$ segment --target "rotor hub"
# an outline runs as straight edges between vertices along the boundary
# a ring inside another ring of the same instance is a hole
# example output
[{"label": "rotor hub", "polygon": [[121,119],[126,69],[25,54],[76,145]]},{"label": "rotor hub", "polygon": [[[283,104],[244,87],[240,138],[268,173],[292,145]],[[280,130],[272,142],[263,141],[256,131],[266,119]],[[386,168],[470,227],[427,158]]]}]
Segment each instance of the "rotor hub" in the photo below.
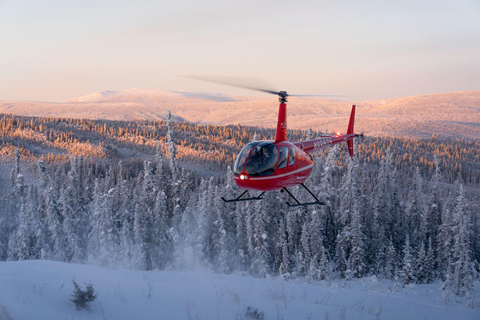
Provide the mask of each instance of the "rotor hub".
[{"label": "rotor hub", "polygon": [[277,93],[279,96],[279,102],[284,104],[288,101],[287,100],[288,95],[286,91],[281,91]]}]

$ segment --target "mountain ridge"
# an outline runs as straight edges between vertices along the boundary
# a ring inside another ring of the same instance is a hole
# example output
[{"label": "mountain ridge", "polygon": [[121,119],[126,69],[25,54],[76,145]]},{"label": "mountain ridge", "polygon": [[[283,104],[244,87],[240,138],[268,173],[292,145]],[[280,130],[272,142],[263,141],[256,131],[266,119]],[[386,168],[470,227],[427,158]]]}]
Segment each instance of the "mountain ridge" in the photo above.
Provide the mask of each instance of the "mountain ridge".
[{"label": "mountain ridge", "polygon": [[[288,111],[289,129],[312,129],[322,131],[326,128],[330,131],[346,131],[349,113],[352,103],[357,105],[356,132],[362,132],[374,136],[398,136],[418,138],[430,137],[434,134],[459,138],[475,138],[480,136],[480,91],[460,91],[455,92],[363,101],[355,103],[315,97],[302,98],[290,96]],[[275,97],[239,97],[212,93],[133,88],[119,91],[107,90],[93,93],[63,102],[14,101],[10,100],[0,101],[0,113],[34,116],[47,116],[115,120],[164,120],[168,109],[178,118],[195,123],[222,125],[239,124],[262,127],[276,127],[278,103]]]}]

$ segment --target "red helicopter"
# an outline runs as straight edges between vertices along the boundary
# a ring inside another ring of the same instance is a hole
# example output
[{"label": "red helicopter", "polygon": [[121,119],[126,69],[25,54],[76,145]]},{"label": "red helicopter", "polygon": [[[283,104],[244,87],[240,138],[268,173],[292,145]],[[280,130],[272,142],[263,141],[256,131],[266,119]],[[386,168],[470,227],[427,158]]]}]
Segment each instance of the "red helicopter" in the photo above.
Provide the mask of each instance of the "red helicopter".
[{"label": "red helicopter", "polygon": [[[311,173],[314,165],[312,154],[327,147],[344,142],[346,142],[350,157],[354,158],[353,145],[353,139],[362,135],[354,133],[355,106],[353,104],[346,135],[322,136],[315,139],[296,142],[289,142],[287,136],[287,96],[313,96],[332,97],[332,95],[290,95],[285,91],[279,92],[232,84],[235,86],[265,92],[279,96],[279,112],[275,140],[259,141],[253,141],[244,146],[237,157],[234,166],[234,179],[238,187],[245,190],[241,195],[234,199],[221,199],[226,202],[233,202],[257,200],[263,200],[262,195],[267,191],[281,190],[286,192],[295,202],[294,204],[286,203],[291,207],[311,205],[324,205],[304,184]],[[312,202],[300,203],[287,188],[300,185],[316,200]],[[249,190],[262,191],[257,197],[242,198]],[[189,77],[200,80],[231,85],[231,83],[220,82],[216,80],[194,77]]]}]

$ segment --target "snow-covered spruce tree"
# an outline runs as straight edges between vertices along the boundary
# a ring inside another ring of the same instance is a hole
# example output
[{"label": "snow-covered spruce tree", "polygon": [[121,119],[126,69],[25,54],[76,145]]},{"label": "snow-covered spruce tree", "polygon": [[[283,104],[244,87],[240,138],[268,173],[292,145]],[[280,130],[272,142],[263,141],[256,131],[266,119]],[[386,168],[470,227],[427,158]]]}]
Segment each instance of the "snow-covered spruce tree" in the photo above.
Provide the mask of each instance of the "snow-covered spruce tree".
[{"label": "snow-covered spruce tree", "polygon": [[393,169],[391,164],[392,160],[392,155],[389,149],[381,161],[374,195],[375,198],[374,203],[373,223],[372,230],[376,230],[372,233],[373,237],[370,246],[370,255],[375,258],[373,259],[374,269],[377,274],[384,268],[387,240],[387,232],[390,232],[391,219],[390,215],[392,210],[392,198],[391,185],[389,180],[390,174]]},{"label": "snow-covered spruce tree", "polygon": [[[226,203],[222,201],[221,206],[223,211],[224,221],[224,228],[226,231],[226,251],[228,254],[228,267],[229,271],[236,269],[240,263],[239,257],[237,253],[238,251],[238,244],[236,234],[237,231],[236,210],[238,203]],[[222,191],[224,195],[224,197],[230,199],[236,197],[236,186],[234,180],[234,176],[232,170],[230,166],[228,166],[226,171],[227,177],[224,183],[224,187]]]},{"label": "snow-covered spruce tree", "polygon": [[27,209],[30,216],[32,232],[31,237],[32,246],[31,259],[45,259],[46,255],[46,250],[48,250],[45,234],[48,230],[48,229],[43,220],[43,212],[41,217],[38,208],[39,210],[39,191],[36,185],[32,185],[30,188],[30,194],[29,199],[27,202]]},{"label": "snow-covered spruce tree", "polygon": [[215,215],[214,219],[213,226],[212,240],[215,260],[213,265],[216,270],[223,273],[227,273],[231,271],[231,264],[230,249],[229,238],[227,234],[226,225],[226,218],[225,214],[226,212],[225,205],[220,198],[224,193],[221,186],[217,186],[215,189],[215,194],[216,196],[213,201],[213,214]]},{"label": "snow-covered spruce tree", "polygon": [[351,222],[351,253],[349,257],[349,266],[352,273],[352,277],[356,278],[360,278],[365,274],[366,268],[365,262],[364,239],[364,235],[362,231],[362,226],[360,222],[359,211],[358,209],[354,209]]},{"label": "snow-covered spruce tree", "polygon": [[429,238],[428,250],[427,252],[425,268],[427,272],[426,273],[426,283],[429,284],[433,282],[433,281],[437,276],[435,269],[435,265],[434,250],[432,244],[432,238]]},{"label": "snow-covered spruce tree", "polygon": [[320,250],[320,253],[318,265],[317,271],[318,269],[317,278],[319,280],[327,280],[331,279],[332,275],[332,270],[330,262],[326,251],[324,247],[322,246]]},{"label": "snow-covered spruce tree", "polygon": [[86,260],[88,236],[90,223],[89,222],[89,217],[86,212],[89,200],[85,196],[85,190],[82,167],[83,159],[77,157],[73,157],[70,162],[70,167],[65,184],[61,190],[62,204],[62,214],[64,218],[63,225],[63,230],[66,237],[66,244],[65,248],[67,261],[82,263]]},{"label": "snow-covered spruce tree", "polygon": [[34,192],[38,195],[38,202],[36,210],[37,218],[36,216],[36,221],[37,247],[36,251],[39,251],[39,259],[52,259],[51,254],[52,241],[51,240],[52,236],[48,227],[45,221],[48,202],[48,194],[50,186],[50,178],[47,172],[46,166],[42,160],[38,160],[37,163],[38,191]]},{"label": "snow-covered spruce tree", "polygon": [[410,240],[408,234],[407,236],[403,251],[403,257],[401,273],[401,278],[403,285],[407,285],[415,281],[415,279],[412,264],[412,257],[410,251]]},{"label": "snow-covered spruce tree", "polygon": [[16,236],[15,245],[15,249],[14,247],[15,252],[14,257],[16,257],[16,260],[26,260],[30,259],[31,247],[32,247],[31,238],[31,231],[30,217],[27,210],[25,203],[21,203],[19,213],[19,220],[18,218],[19,225],[16,231],[15,238]]},{"label": "snow-covered spruce tree", "polygon": [[252,264],[252,269],[253,273],[260,277],[265,277],[270,271],[270,257],[268,235],[267,226],[270,222],[269,215],[264,204],[260,201],[256,201],[256,214],[254,217],[254,246],[254,251],[255,257]]},{"label": "snow-covered spruce tree", "polygon": [[453,267],[454,267],[453,290],[456,295],[469,297],[472,293],[473,287],[473,276],[471,260],[470,241],[470,228],[471,224],[467,210],[467,205],[464,193],[463,185],[460,185],[458,193],[457,202],[454,219],[453,233],[455,234],[453,256],[455,260]]},{"label": "snow-covered spruce tree", "polygon": [[386,279],[393,280],[396,278],[396,270],[397,266],[396,255],[396,251],[391,238],[390,239],[389,246],[387,247],[386,256],[385,268],[384,269],[383,275]]},{"label": "snow-covered spruce tree", "polygon": [[310,272],[310,277],[316,278],[318,274],[318,270],[319,260],[324,250],[323,242],[323,238],[322,234],[324,230],[323,229],[322,220],[319,213],[315,209],[311,211],[311,215],[308,228],[310,237],[310,254],[312,258]]},{"label": "snow-covered spruce tree", "polygon": [[175,174],[176,170],[176,166],[175,162],[176,156],[176,147],[173,139],[172,116],[170,109],[167,113],[166,126],[167,124],[167,140],[168,146],[169,160],[170,168],[172,172],[172,174]]},{"label": "snow-covered spruce tree", "polygon": [[214,251],[212,237],[214,230],[214,226],[213,224],[215,220],[213,200],[211,196],[215,191],[214,180],[212,176],[208,181],[204,180],[201,181],[199,188],[197,192],[199,194],[197,214],[197,222],[198,228],[195,251],[198,253],[199,259],[207,265],[211,265],[214,261]]},{"label": "snow-covered spruce tree", "polygon": [[347,172],[344,176],[342,182],[342,203],[340,209],[341,214],[340,219],[341,224],[346,225],[337,239],[337,267],[339,271],[345,270],[349,270],[349,276],[358,278],[363,276],[366,268],[365,261],[364,236],[361,223],[362,219],[360,215],[361,213],[359,205],[361,196],[358,183],[358,169],[353,161],[349,161],[347,168]]},{"label": "snow-covered spruce tree", "polygon": [[164,158],[162,150],[162,145],[160,141],[157,144],[155,152],[155,158],[157,165],[161,163],[163,163],[163,158]]},{"label": "snow-covered spruce tree", "polygon": [[153,226],[153,231],[154,235],[153,240],[153,255],[152,253],[153,261],[153,268],[163,270],[166,266],[168,261],[171,259],[172,253],[171,243],[168,236],[169,232],[167,205],[167,198],[165,192],[162,190],[158,190],[156,197],[154,207],[152,214]]},{"label": "snow-covered spruce tree", "polygon": [[329,149],[323,168],[321,179],[320,191],[326,202],[326,206],[322,206],[321,210],[324,210],[325,223],[326,227],[325,232],[325,244],[328,250],[335,248],[335,243],[339,230],[335,216],[338,208],[335,201],[334,196],[336,194],[336,190],[334,181],[336,177],[336,169],[337,167],[335,163],[339,153],[339,147],[337,145]]},{"label": "snow-covered spruce tree", "polygon": [[249,263],[248,256],[247,240],[246,225],[246,217],[247,213],[244,208],[243,204],[236,204],[235,216],[236,226],[236,242],[237,246],[236,247],[238,258],[240,264],[239,266],[240,270],[245,270]]},{"label": "snow-covered spruce tree", "polygon": [[103,195],[100,191],[100,182],[96,178],[94,186],[94,195],[90,210],[91,212],[91,229],[89,233],[88,252],[88,261],[92,263],[104,263],[104,258],[106,257],[101,256],[101,252],[105,246],[108,246],[108,244],[104,243],[107,238],[103,237],[105,229],[102,224],[106,222],[103,218],[103,207],[104,203],[103,199]]},{"label": "snow-covered spruce tree", "polygon": [[415,267],[415,274],[416,282],[420,284],[423,284],[427,282],[427,279],[429,271],[430,270],[426,270],[426,263],[427,265],[426,258],[425,245],[423,242],[420,244],[420,248],[418,251]]},{"label": "snow-covered spruce tree", "polygon": [[426,229],[427,233],[426,235],[427,239],[431,239],[433,247],[437,248],[438,231],[442,213],[440,212],[441,206],[439,196],[439,186],[441,179],[441,175],[438,157],[436,153],[434,156],[435,171],[430,184],[431,192],[431,196],[427,198],[426,203]]},{"label": "snow-covered spruce tree", "polygon": [[245,206],[246,218],[246,223],[247,251],[248,259],[250,262],[249,266],[249,270],[251,270],[251,265],[253,261],[255,255],[254,234],[254,218],[255,214],[254,209],[254,204],[250,203],[245,203],[244,206]]},{"label": "snow-covered spruce tree", "polygon": [[448,275],[450,271],[451,265],[453,239],[452,230],[452,216],[449,209],[447,207],[442,213],[441,219],[441,223],[439,227],[439,231],[437,237],[438,248],[437,249],[437,262],[442,280],[446,280]]},{"label": "snow-covered spruce tree", "polygon": [[[20,224],[19,213],[23,204],[23,211],[27,211],[25,207],[27,199],[27,188],[24,182],[24,176],[22,173],[18,173],[15,178],[11,191],[9,195],[10,204],[7,208],[7,213],[5,220],[6,223],[4,231],[6,232],[5,238],[6,244],[6,252],[7,260],[14,261],[18,259],[17,252],[17,230]],[[17,172],[19,168],[18,160],[19,162],[18,154],[15,157],[15,162],[13,172]]]},{"label": "snow-covered spruce tree", "polygon": [[150,162],[145,161],[142,175],[137,187],[135,198],[134,220],[134,224],[133,228],[135,249],[134,254],[134,265],[141,270],[152,270],[153,230],[153,224],[152,223],[153,215],[152,211],[154,206],[155,196],[155,190],[153,172]]},{"label": "snow-covered spruce tree", "polygon": [[409,212],[410,220],[410,228],[411,232],[412,240],[414,244],[418,244],[426,241],[427,225],[426,226],[425,210],[423,206],[424,202],[423,183],[422,176],[418,167],[417,166],[413,181],[412,186],[413,187],[410,193],[410,204],[411,204]]},{"label": "snow-covered spruce tree", "polygon": [[404,205],[400,195],[401,193],[399,189],[399,176],[395,167],[390,174],[391,205],[391,212],[390,216],[392,220],[390,228],[386,234],[391,236],[393,244],[397,251],[398,252],[403,245],[407,234],[409,232],[408,227],[408,221],[405,219],[406,215]]},{"label": "snow-covered spruce tree", "polygon": [[134,265],[136,269],[141,270],[152,270],[152,258],[151,253],[152,245],[151,218],[151,212],[141,200],[136,203],[135,207],[134,230],[134,244],[135,248],[134,257]]},{"label": "snow-covered spruce tree", "polygon": [[346,276],[346,272],[348,268],[348,258],[349,254],[348,239],[350,236],[350,227],[348,226],[343,229],[341,233],[338,234],[336,242],[335,251],[335,268],[341,278]]},{"label": "snow-covered spruce tree", "polygon": [[298,267],[300,273],[304,275],[308,275],[309,271],[309,268],[311,260],[310,239],[308,227],[306,222],[305,222],[302,227],[301,237],[300,244],[302,253],[302,257],[301,266]]},{"label": "snow-covered spruce tree", "polygon": [[65,261],[64,249],[65,245],[65,236],[63,232],[63,217],[61,214],[61,206],[60,201],[57,197],[54,192],[54,187],[50,184],[46,190],[44,201],[45,201],[45,224],[48,228],[50,237],[45,241],[51,241],[48,250],[47,258],[60,261]]},{"label": "snow-covered spruce tree", "polygon": [[278,268],[278,272],[281,276],[290,272],[290,257],[288,245],[288,233],[286,230],[286,223],[285,218],[282,218],[279,223],[278,240],[277,246],[279,247],[279,255],[278,259],[280,260]]},{"label": "snow-covered spruce tree", "polygon": [[18,174],[20,173],[20,158],[19,149],[17,146],[14,151],[14,162],[10,180],[12,188],[15,188],[16,183]]},{"label": "snow-covered spruce tree", "polygon": [[[120,265],[126,268],[134,268],[133,260],[135,255],[134,238],[134,210],[129,207],[131,206],[125,206],[121,212],[122,216],[122,228],[120,232],[120,241],[122,249],[123,257],[120,262]],[[126,200],[131,200],[131,196],[127,196]]]}]

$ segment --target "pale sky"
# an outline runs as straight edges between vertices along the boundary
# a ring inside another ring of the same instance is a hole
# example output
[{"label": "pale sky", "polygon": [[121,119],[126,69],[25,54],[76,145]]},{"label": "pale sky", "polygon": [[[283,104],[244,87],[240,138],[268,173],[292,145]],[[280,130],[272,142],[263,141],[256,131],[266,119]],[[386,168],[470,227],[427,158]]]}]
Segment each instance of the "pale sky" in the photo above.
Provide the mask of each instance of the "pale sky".
[{"label": "pale sky", "polygon": [[50,101],[64,101],[97,91],[136,88],[197,91],[254,96],[263,94],[177,77],[176,75],[201,75],[259,77],[266,79],[278,90],[285,90],[290,93],[351,95],[356,100],[374,99],[466,90],[480,90],[480,0],[390,1],[312,1],[302,0],[250,1],[209,0],[139,1],[0,0],[0,100],[16,99]]}]

